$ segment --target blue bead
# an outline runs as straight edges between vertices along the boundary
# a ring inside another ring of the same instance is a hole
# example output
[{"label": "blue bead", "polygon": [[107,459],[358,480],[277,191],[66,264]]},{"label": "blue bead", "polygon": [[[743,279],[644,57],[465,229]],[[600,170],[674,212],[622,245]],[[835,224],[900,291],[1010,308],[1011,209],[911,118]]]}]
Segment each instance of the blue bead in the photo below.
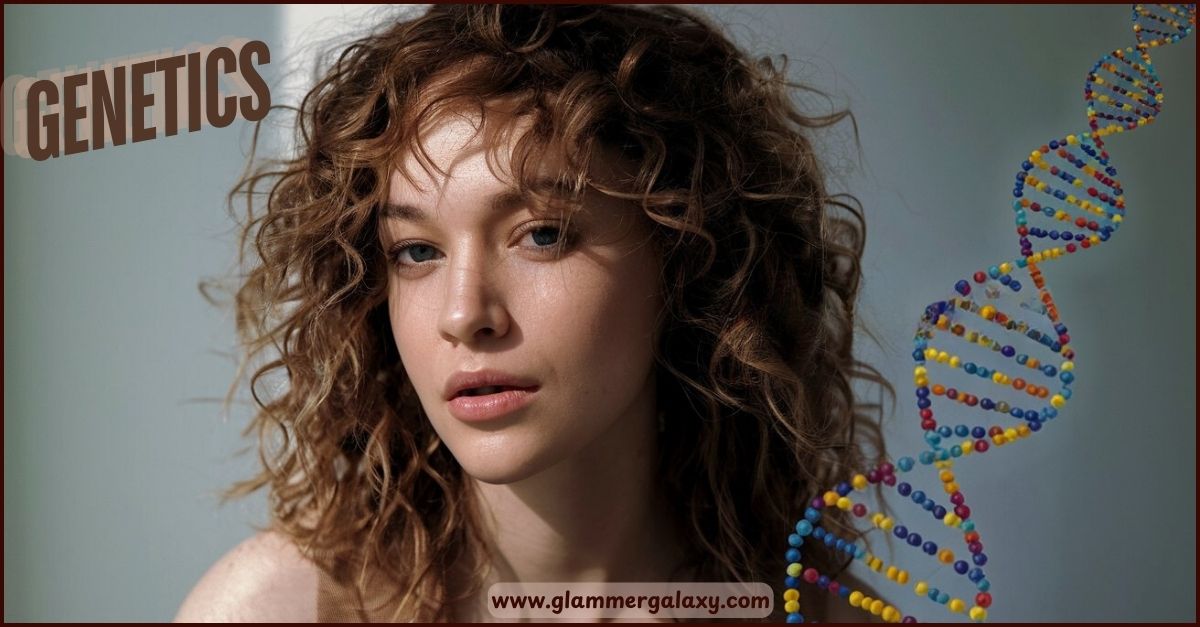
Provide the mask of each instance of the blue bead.
[{"label": "blue bead", "polygon": [[904,539],[908,536],[908,531],[906,527],[902,525],[898,525],[893,528],[893,533],[897,538]]},{"label": "blue bead", "polygon": [[932,587],[928,590],[927,595],[930,600],[936,601],[939,591],[937,588]]},{"label": "blue bead", "polygon": [[817,586],[821,589],[827,589],[830,581],[828,576],[822,575],[818,578]]},{"label": "blue bead", "polygon": [[794,533],[789,535],[788,540],[789,545],[793,547],[799,547],[803,545],[803,537],[796,533]]},{"label": "blue bead", "polygon": [[1020,418],[1024,416],[1024,410],[1014,407],[1009,410],[1009,415],[1015,418]]},{"label": "blue bead", "polygon": [[955,290],[960,294],[964,296],[968,295],[970,292],[970,284],[965,280],[959,280],[955,285]]},{"label": "blue bead", "polygon": [[1072,372],[1068,371],[1063,371],[1059,376],[1061,381],[1066,384],[1072,383],[1075,377]]},{"label": "blue bead", "polygon": [[930,399],[926,397],[918,398],[917,405],[918,409],[925,409],[930,407],[932,403]]},{"label": "blue bead", "polygon": [[810,535],[813,531],[813,527],[810,521],[806,520],[802,520],[797,523],[796,528],[797,533],[801,536],[805,536]]},{"label": "blue bead", "polygon": [[982,398],[979,403],[981,409],[986,410],[991,410],[995,407],[995,403],[991,399],[987,398]]},{"label": "blue bead", "polygon": [[926,494],[922,491],[918,490],[911,493],[911,498],[915,503],[920,504],[924,502],[926,498]]},{"label": "blue bead", "polygon": [[969,374],[975,374],[977,369],[976,365],[972,362],[968,362],[963,365],[964,371]]},{"label": "blue bead", "polygon": [[846,545],[846,541],[841,538],[837,538],[835,542],[835,550],[844,550]]},{"label": "blue bead", "polygon": [[937,553],[938,548],[936,544],[932,541],[926,541],[922,546],[922,550],[928,554],[933,555]]},{"label": "blue bead", "polygon": [[1035,432],[1040,431],[1042,424],[1040,421],[1032,421],[1027,424],[1031,431]]},{"label": "blue bead", "polygon": [[1010,289],[1014,292],[1019,292],[1022,286],[1021,286],[1020,282],[1014,279],[1009,284]]},{"label": "blue bead", "polygon": [[989,277],[994,279],[998,277],[1000,273],[998,266],[990,266],[987,272]]},{"label": "blue bead", "polygon": [[910,457],[905,456],[899,459],[897,463],[900,470],[906,472],[912,469],[914,465],[914,460]]},{"label": "blue bead", "polygon": [[982,553],[977,553],[972,556],[972,561],[978,566],[984,566],[987,562],[987,558],[986,554]]},{"label": "blue bead", "polygon": [[821,539],[825,536],[826,532],[823,527],[817,526],[819,527],[814,528],[812,532],[812,536],[816,539]]},{"label": "blue bead", "polygon": [[987,433],[985,428],[981,426],[977,426],[972,429],[971,434],[973,438],[977,439],[981,439],[985,437]]},{"label": "blue bead", "polygon": [[957,458],[961,456],[963,452],[962,446],[958,445],[953,445],[950,449],[951,457]]},{"label": "blue bead", "polygon": [[990,588],[990,582],[985,579],[981,579],[977,584],[977,589],[983,592],[987,592]]},{"label": "blue bead", "polygon": [[967,576],[970,581],[974,583],[979,581],[985,577],[984,572],[979,568],[974,568],[969,571]]},{"label": "blue bead", "polygon": [[858,545],[854,545],[855,553],[855,557],[860,559],[866,555],[866,549]]},{"label": "blue bead", "polygon": [[784,581],[785,588],[795,588],[798,583],[797,577],[787,576]]},{"label": "blue bead", "polygon": [[938,428],[938,434],[943,438],[947,438],[951,436],[953,432],[951,427],[944,425]]},{"label": "blue bead", "polygon": [[1042,368],[1043,372],[1046,376],[1053,377],[1057,373],[1057,369],[1051,365],[1047,365]]},{"label": "blue bead", "polygon": [[954,563],[954,568],[957,573],[961,575],[966,574],[969,569],[969,564],[965,561],[959,560]]},{"label": "blue bead", "polygon": [[787,623],[803,623],[805,618],[799,613],[789,613],[786,619]]},{"label": "blue bead", "polygon": [[821,517],[821,512],[812,507],[807,507],[804,515],[806,519],[813,523],[818,523]]},{"label": "blue bead", "polygon": [[839,595],[844,598],[849,596],[852,592],[849,586],[841,586],[839,589]]},{"label": "blue bead", "polygon": [[1026,365],[1028,358],[1028,356],[1024,354],[1018,354],[1015,358],[1016,362],[1021,365]]},{"label": "blue bead", "polygon": [[1031,409],[1025,411],[1023,415],[1025,419],[1030,421],[1038,419],[1039,415],[1037,411]]},{"label": "blue bead", "polygon": [[828,546],[833,546],[837,539],[833,534],[827,533],[823,539],[824,543]]},{"label": "blue bead", "polygon": [[788,563],[800,561],[801,554],[799,550],[795,548],[792,548],[787,551],[785,556]]},{"label": "blue bead", "polygon": [[932,511],[936,506],[935,502],[931,499],[925,501],[921,504],[922,508],[927,511]]},{"label": "blue bead", "polygon": [[835,490],[839,496],[845,496],[851,492],[852,487],[849,483],[845,482],[841,482],[836,486]]},{"label": "blue bead", "polygon": [[934,460],[934,454],[930,451],[922,451],[919,456],[920,462],[924,465],[928,465],[932,464]]},{"label": "blue bead", "polygon": [[921,536],[917,533],[910,533],[910,535],[906,538],[906,542],[910,545],[914,547],[920,546],[922,542]]},{"label": "blue bead", "polygon": [[938,593],[936,600],[939,604],[945,605],[949,600],[949,594],[943,591]]},{"label": "blue bead", "polygon": [[937,446],[941,441],[941,437],[936,432],[932,431],[925,432],[924,438],[926,442],[933,446]]},{"label": "blue bead", "polygon": [[937,451],[936,456],[937,461],[945,461],[949,459],[949,451],[945,449],[941,449]]},{"label": "blue bead", "polygon": [[970,429],[965,425],[960,424],[954,428],[954,434],[959,437],[965,437],[969,435]]},{"label": "blue bead", "polygon": [[936,519],[940,520],[944,518],[947,512],[946,508],[941,505],[936,505],[933,510],[933,514]]},{"label": "blue bead", "polygon": [[966,532],[973,531],[975,527],[975,522],[970,520],[964,522],[959,526],[962,531]]}]

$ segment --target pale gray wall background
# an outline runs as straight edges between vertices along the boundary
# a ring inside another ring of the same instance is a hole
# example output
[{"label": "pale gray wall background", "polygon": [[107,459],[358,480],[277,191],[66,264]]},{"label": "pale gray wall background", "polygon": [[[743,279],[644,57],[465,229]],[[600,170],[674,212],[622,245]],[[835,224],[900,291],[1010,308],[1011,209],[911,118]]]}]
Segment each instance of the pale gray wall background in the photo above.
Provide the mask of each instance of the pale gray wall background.
[{"label": "pale gray wall background", "polygon": [[[224,419],[216,403],[232,376],[232,318],[204,303],[196,281],[227,270],[234,250],[223,196],[242,167],[248,127],[241,124],[39,163],[4,157],[4,212],[4,603],[6,620],[168,620],[204,569],[264,520],[262,497],[217,509],[215,491],[254,468],[250,457],[235,458],[245,414]],[[958,466],[991,558],[986,568],[997,600],[991,620],[1193,620],[1195,607],[1195,40],[1155,51],[1154,63],[1167,92],[1164,112],[1152,126],[1110,139],[1108,146],[1127,188],[1129,221],[1105,248],[1046,268],[1081,358],[1075,400],[1034,440]],[[895,380],[901,403],[888,429],[896,455],[921,450],[911,404],[909,341],[918,313],[969,271],[1015,255],[1009,204],[1012,176],[1028,151],[1054,136],[1086,129],[1081,93],[1085,74],[1099,55],[1132,44],[1128,5],[974,7],[707,7],[752,51],[788,53],[794,78],[822,88],[855,111],[861,135],[861,155],[842,131],[823,139],[839,188],[854,192],[867,208],[868,238],[863,306],[867,323],[885,340],[882,349],[863,344],[861,352]],[[5,7],[5,76],[233,36],[264,39],[276,55],[281,49],[282,9],[273,7]],[[881,581],[880,589],[925,620],[948,615]]]}]

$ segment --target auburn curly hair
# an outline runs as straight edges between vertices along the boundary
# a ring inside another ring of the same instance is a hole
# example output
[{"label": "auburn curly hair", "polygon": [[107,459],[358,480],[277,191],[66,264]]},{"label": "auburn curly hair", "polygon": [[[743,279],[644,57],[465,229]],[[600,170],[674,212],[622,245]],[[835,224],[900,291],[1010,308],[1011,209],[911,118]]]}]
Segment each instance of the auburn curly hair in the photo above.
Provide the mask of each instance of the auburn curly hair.
[{"label": "auburn curly hair", "polygon": [[[450,574],[453,564],[487,562],[487,543],[470,498],[471,482],[429,424],[399,362],[386,309],[387,261],[377,237],[388,178],[404,150],[421,151],[418,129],[451,107],[508,100],[530,124],[512,152],[514,171],[522,173],[554,146],[563,154],[562,181],[640,203],[662,255],[665,306],[655,348],[660,406],[669,412],[659,457],[662,481],[678,511],[677,528],[692,556],[696,580],[769,582],[780,588],[788,530],[813,496],[884,454],[880,431],[881,403],[861,403],[852,384],[859,378],[892,390],[876,370],[853,356],[865,223],[854,198],[829,194],[811,134],[849,117],[848,111],[806,116],[792,100],[798,86],[786,78],[786,61],[749,57],[703,16],[675,7],[436,5],[417,18],[391,22],[344,48],[296,110],[297,150],[291,158],[259,164],[239,182],[230,199],[244,198],[248,214],[241,232],[241,275],[235,301],[240,342],[256,408],[248,433],[258,434],[262,471],[228,489],[227,498],[269,488],[272,522],[324,570],[350,586],[369,570],[385,575],[400,595],[395,619],[450,619]],[[588,180],[588,162],[599,147],[619,152],[634,174],[614,183]],[[809,564],[836,575],[851,558],[810,551]],[[259,385],[276,374],[288,384],[268,394]],[[837,510],[826,512],[826,524],[838,527]]]}]

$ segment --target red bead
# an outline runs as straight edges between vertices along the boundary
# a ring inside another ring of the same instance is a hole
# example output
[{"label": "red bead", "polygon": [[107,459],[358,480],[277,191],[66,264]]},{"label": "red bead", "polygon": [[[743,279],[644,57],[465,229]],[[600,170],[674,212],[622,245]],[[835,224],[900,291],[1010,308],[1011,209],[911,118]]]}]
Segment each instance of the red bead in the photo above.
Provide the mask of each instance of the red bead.
[{"label": "red bead", "polygon": [[1081,246],[1086,249],[1091,247],[1091,243],[1089,239],[1085,239],[1080,242],[1080,246]]},{"label": "red bead", "polygon": [[963,504],[965,499],[963,495],[959,490],[950,495],[950,499],[951,503],[955,505],[959,505]]},{"label": "red bead", "polygon": [[976,451],[982,453],[987,451],[989,447],[987,441],[983,440],[978,440],[974,442],[974,447]]},{"label": "red bead", "polygon": [[1068,253],[1071,253],[1075,252],[1077,247],[1074,243],[1071,243],[1066,245],[1066,249]]},{"label": "red bead", "polygon": [[976,283],[982,283],[986,280],[987,276],[984,272],[980,271],[974,273],[973,278]]},{"label": "red bead", "polygon": [[928,420],[932,418],[933,414],[932,410],[928,408],[923,408],[919,413],[920,417],[924,420]]},{"label": "red bead", "polygon": [[985,592],[981,592],[976,595],[975,600],[977,606],[985,608],[990,607],[992,599],[989,593]]},{"label": "red bead", "polygon": [[968,544],[968,549],[972,554],[976,554],[982,552],[983,548],[982,544],[977,541]]},{"label": "red bead", "polygon": [[897,481],[897,480],[894,474],[883,475],[882,482],[886,485],[890,487],[895,486]]},{"label": "red bead", "polygon": [[1023,225],[1017,228],[1017,233],[1022,236],[1026,236],[1029,232],[1027,227]]},{"label": "red bead", "polygon": [[828,591],[832,594],[838,594],[840,588],[840,584],[835,581],[831,581],[827,587]]},{"label": "red bead", "polygon": [[803,573],[803,578],[806,582],[810,583],[816,583],[819,577],[819,573],[813,568],[807,568]]},{"label": "red bead", "polygon": [[1000,434],[1003,434],[1004,431],[1003,428],[997,425],[993,425],[988,431],[988,434],[993,437]]},{"label": "red bead", "polygon": [[921,428],[926,431],[936,429],[937,425],[936,421],[931,419],[927,420],[923,420],[921,423]]},{"label": "red bead", "polygon": [[956,515],[965,520],[970,518],[970,509],[968,506],[960,504],[955,507],[954,511]]},{"label": "red bead", "polygon": [[1069,334],[1065,333],[1064,333],[1059,336],[1059,339],[1061,344],[1065,344],[1069,343],[1070,339],[1070,338]]},{"label": "red bead", "polygon": [[964,534],[964,540],[968,543],[974,542],[978,541],[980,537],[978,531],[972,531]]},{"label": "red bead", "polygon": [[852,509],[852,513],[857,517],[862,517],[866,515],[867,509],[865,505],[860,503],[854,505]]},{"label": "red bead", "polygon": [[1083,217],[1078,217],[1075,221],[1075,225],[1078,227],[1085,227],[1087,223],[1087,220]]}]

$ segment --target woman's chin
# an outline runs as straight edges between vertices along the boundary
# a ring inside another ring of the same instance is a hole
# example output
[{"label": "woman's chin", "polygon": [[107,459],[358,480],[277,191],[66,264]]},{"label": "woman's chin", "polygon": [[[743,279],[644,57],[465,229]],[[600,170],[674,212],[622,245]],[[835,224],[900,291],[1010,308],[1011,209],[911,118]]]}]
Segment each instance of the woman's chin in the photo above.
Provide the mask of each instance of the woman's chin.
[{"label": "woman's chin", "polygon": [[485,483],[499,485],[515,483],[536,475],[554,464],[558,459],[552,450],[530,450],[522,446],[511,443],[503,447],[489,446],[469,446],[469,450],[460,452],[451,447],[453,453],[466,473],[473,478]]}]

